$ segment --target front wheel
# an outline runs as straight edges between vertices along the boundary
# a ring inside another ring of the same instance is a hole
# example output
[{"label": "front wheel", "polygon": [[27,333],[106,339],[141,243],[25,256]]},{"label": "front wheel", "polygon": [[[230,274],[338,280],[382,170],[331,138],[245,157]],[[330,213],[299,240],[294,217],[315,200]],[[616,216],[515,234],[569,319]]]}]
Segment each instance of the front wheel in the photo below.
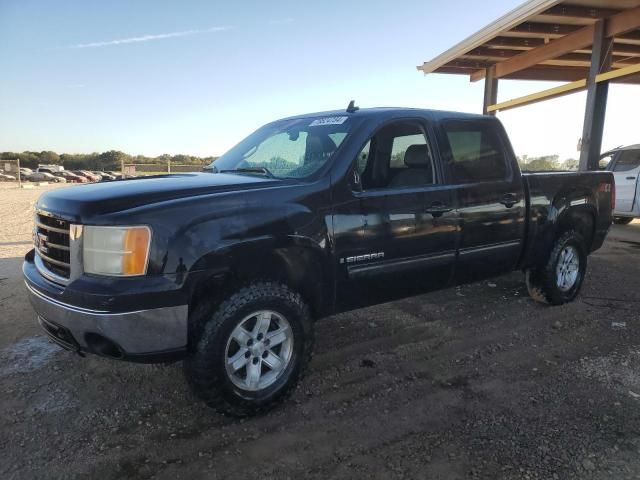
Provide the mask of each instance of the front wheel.
[{"label": "front wheel", "polygon": [[526,275],[527,288],[531,297],[537,301],[554,305],[560,305],[571,301],[578,295],[584,279],[587,263],[587,249],[583,237],[575,231],[570,231],[565,233],[557,239],[551,252],[545,264],[538,267],[527,270]]},{"label": "front wheel", "polygon": [[238,291],[221,304],[218,309],[206,323],[201,337],[194,353],[185,364],[187,376],[196,394],[210,406],[221,412],[235,416],[246,416],[256,414],[266,410],[285,398],[292,392],[310,360],[313,343],[313,325],[308,308],[299,295],[283,285],[270,282],[256,282]]}]

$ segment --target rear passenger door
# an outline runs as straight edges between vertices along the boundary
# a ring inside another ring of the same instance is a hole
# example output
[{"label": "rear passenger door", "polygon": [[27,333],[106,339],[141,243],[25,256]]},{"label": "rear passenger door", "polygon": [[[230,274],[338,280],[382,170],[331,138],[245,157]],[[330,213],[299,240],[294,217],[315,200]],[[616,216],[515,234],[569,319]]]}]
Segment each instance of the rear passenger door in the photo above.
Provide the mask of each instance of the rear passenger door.
[{"label": "rear passenger door", "polygon": [[446,173],[456,193],[459,219],[461,223],[461,235],[455,277],[458,283],[470,281],[510,271],[516,267],[523,246],[525,226],[525,193],[519,169],[514,166],[515,158],[502,127],[496,120],[490,119],[454,120],[441,122],[440,132]]}]

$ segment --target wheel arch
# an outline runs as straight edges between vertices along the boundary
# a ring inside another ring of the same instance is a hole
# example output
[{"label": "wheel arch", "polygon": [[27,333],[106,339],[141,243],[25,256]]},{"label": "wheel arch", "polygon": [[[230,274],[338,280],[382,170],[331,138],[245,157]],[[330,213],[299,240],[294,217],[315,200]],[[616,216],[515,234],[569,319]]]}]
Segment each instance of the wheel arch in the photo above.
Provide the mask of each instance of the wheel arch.
[{"label": "wheel arch", "polygon": [[198,263],[208,267],[195,278],[190,288],[189,313],[189,333],[190,343],[199,336],[205,320],[213,314],[216,306],[235,291],[255,281],[275,281],[286,285],[301,296],[310,309],[313,318],[318,318],[330,312],[333,306],[333,285],[326,253],[318,243],[306,237],[292,235],[282,239],[267,237],[245,241],[205,255]]},{"label": "wheel arch", "polygon": [[569,205],[561,211],[556,222],[555,240],[568,231],[573,230],[577,231],[583,238],[588,252],[590,252],[595,235],[597,212],[595,206],[589,203],[577,205]]}]

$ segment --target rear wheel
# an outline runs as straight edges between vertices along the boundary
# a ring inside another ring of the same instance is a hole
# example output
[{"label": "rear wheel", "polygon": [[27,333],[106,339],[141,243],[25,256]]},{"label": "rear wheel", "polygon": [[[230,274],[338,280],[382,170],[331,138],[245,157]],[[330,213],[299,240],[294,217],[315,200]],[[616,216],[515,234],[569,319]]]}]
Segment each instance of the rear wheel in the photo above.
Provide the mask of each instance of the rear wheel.
[{"label": "rear wheel", "polygon": [[310,360],[313,343],[313,326],[308,308],[300,296],[283,285],[270,282],[258,282],[239,290],[220,305],[217,310],[206,323],[194,353],[185,364],[187,376],[196,394],[210,406],[221,412],[235,416],[247,416],[265,411],[288,396],[297,384]]},{"label": "rear wheel", "polygon": [[614,217],[613,219],[613,223],[621,225],[626,225],[632,222],[634,218],[630,217]]},{"label": "rear wheel", "polygon": [[576,297],[580,290],[583,282],[587,264],[587,249],[583,237],[575,231],[569,231],[558,238],[545,264],[533,269],[529,269],[526,273],[526,282],[530,296],[537,301],[554,305],[560,305],[571,301]]}]

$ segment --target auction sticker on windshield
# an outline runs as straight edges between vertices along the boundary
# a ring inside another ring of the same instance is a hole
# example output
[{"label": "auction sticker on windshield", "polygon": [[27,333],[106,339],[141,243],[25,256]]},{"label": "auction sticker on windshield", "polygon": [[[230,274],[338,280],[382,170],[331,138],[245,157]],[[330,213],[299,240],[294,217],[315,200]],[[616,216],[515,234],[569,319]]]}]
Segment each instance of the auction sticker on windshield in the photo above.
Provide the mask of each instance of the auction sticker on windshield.
[{"label": "auction sticker on windshield", "polygon": [[317,119],[311,122],[309,126],[313,127],[313,126],[336,125],[342,124],[349,118],[346,116],[336,116],[334,117],[326,117]]}]

